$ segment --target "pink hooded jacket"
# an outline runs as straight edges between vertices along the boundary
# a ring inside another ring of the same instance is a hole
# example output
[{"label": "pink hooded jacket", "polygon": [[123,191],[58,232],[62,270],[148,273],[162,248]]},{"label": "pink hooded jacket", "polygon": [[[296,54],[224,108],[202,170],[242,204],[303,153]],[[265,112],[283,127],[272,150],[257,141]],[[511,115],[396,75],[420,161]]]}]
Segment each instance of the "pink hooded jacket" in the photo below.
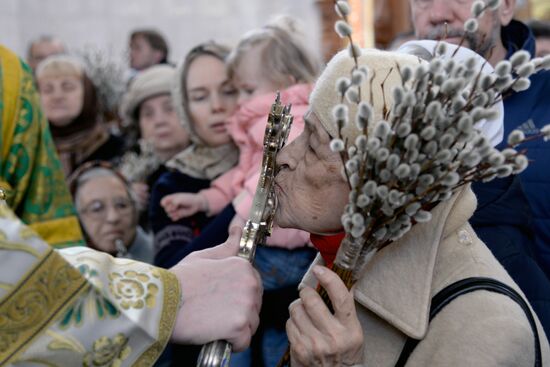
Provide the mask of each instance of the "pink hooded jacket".
[{"label": "pink hooded jacket", "polygon": [[[228,121],[228,131],[240,151],[238,165],[213,181],[210,188],[200,191],[208,202],[210,214],[217,214],[232,201],[238,216],[246,221],[249,215],[260,174],[263,152],[263,141],[266,123],[269,111],[275,99],[275,93],[269,93],[249,100],[241,106]],[[308,101],[312,86],[308,84],[297,84],[281,92],[281,102],[285,104],[292,103],[291,113],[294,117],[293,123],[287,144],[294,140],[304,129],[303,117],[308,109]],[[267,241],[268,245],[290,249],[302,247],[309,242],[309,234],[303,231],[274,227],[271,235]]]}]

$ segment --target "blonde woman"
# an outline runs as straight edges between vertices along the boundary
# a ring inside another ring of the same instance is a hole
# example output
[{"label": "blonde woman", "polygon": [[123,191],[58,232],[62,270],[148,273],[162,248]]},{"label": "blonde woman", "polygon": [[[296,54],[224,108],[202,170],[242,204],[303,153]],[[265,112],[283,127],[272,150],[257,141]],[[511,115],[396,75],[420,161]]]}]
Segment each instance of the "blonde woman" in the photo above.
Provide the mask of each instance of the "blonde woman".
[{"label": "blonde woman", "polygon": [[64,55],[54,55],[41,62],[36,71],[36,79],[45,114],[48,120],[52,134],[66,177],[72,173],[79,165],[85,162],[95,160],[115,161],[123,152],[124,144],[122,139],[110,133],[101,116],[101,107],[98,97],[96,87],[88,76],[82,62],[75,57]]}]

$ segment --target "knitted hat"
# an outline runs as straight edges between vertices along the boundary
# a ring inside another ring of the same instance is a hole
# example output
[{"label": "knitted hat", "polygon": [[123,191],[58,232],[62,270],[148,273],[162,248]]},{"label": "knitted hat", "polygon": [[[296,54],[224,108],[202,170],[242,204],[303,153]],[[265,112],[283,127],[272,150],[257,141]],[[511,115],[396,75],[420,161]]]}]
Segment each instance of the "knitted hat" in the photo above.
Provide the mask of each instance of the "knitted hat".
[{"label": "knitted hat", "polygon": [[120,114],[126,120],[131,123],[137,123],[137,111],[142,102],[151,97],[161,94],[170,94],[173,81],[176,76],[176,72],[175,68],[169,65],[164,64],[153,66],[139,73],[132,82],[127,92],[124,96],[120,108]]},{"label": "knitted hat", "polygon": [[[368,77],[363,79],[361,86],[361,99],[369,101],[373,108],[374,117],[371,123],[376,122],[383,118],[384,105],[390,110],[393,100],[392,91],[394,86],[402,84],[397,65],[402,68],[407,65],[416,66],[423,61],[415,56],[371,49],[364,49],[358,60],[359,67],[366,66],[368,70]],[[337,137],[337,126],[332,111],[335,104],[339,103],[341,97],[336,85],[337,80],[343,77],[349,78],[355,64],[348,51],[344,50],[335,55],[328,64],[316,83],[310,97],[310,108],[332,138]],[[361,133],[354,122],[350,121],[342,131],[343,139],[351,142],[355,142],[356,137]],[[349,116],[355,116],[357,111],[357,103],[349,103],[347,99],[343,102],[349,107]],[[383,92],[382,84],[385,80]]]}]

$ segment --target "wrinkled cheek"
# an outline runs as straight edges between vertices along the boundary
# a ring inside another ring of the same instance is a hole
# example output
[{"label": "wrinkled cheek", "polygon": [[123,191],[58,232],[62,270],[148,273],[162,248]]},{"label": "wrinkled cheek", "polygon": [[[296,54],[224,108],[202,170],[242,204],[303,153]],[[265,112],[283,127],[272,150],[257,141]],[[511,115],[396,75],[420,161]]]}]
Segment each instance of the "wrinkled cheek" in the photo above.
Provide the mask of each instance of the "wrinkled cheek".
[{"label": "wrinkled cheek", "polygon": [[300,224],[299,222],[302,215],[305,198],[302,194],[301,185],[287,178],[284,182],[280,182],[280,184],[283,188],[284,191],[277,191],[278,204],[275,216],[275,223],[280,226],[286,228],[297,228]]},{"label": "wrinkled cheek", "polygon": [[323,202],[322,198],[318,196],[316,190],[311,190],[310,186],[304,185],[296,185],[292,188],[294,194],[289,204],[288,210],[292,210],[295,214],[294,216],[296,220],[303,221],[314,221],[318,219],[319,211],[323,206],[322,202]]}]

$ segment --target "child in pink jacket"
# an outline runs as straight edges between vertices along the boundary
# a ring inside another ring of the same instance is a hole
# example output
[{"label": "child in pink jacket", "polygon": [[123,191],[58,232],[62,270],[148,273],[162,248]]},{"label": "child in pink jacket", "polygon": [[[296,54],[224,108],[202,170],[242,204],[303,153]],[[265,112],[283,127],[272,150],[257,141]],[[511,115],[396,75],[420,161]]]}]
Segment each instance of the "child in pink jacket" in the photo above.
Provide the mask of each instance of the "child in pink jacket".
[{"label": "child in pink jacket", "polygon": [[[263,141],[267,118],[272,104],[275,98],[275,93],[262,93],[258,96],[252,96],[244,102],[240,94],[240,106],[237,111],[228,122],[228,131],[239,149],[239,162],[237,166],[211,183],[211,187],[200,192],[207,204],[209,213],[218,214],[227,204],[232,203],[236,213],[234,224],[242,225],[248,218],[256,188],[259,180],[263,154]],[[296,84],[280,92],[282,103],[286,104],[291,103],[294,119],[288,142],[294,140],[302,131],[304,127],[303,116],[308,107],[308,100],[311,89],[311,84]],[[268,245],[291,249],[304,246],[309,241],[309,234],[303,231],[292,229],[283,229],[275,227],[267,241]]]},{"label": "child in pink jacket", "polygon": [[[240,150],[238,165],[212,182],[211,187],[196,194],[184,193],[171,194],[160,202],[173,221],[203,210],[212,216],[221,212],[220,217],[234,214],[232,225],[243,226],[249,215],[260,174],[263,152],[263,140],[268,115],[277,91],[280,91],[281,101],[285,104],[292,104],[291,113],[294,119],[287,144],[297,137],[304,128],[303,116],[308,109],[309,93],[318,72],[318,63],[309,51],[293,20],[287,17],[246,34],[229,56],[228,65],[229,72],[239,92],[238,109],[227,123],[228,132]],[[275,226],[265,246],[259,246],[256,253],[255,264],[262,277],[265,292],[277,292],[285,288],[291,289],[288,304],[293,299],[297,285],[311,262],[314,252],[309,246],[309,234],[295,229],[283,229]],[[277,301],[278,309],[263,311],[271,316],[278,314],[283,322],[274,336],[273,331],[266,327],[266,335],[261,344],[268,345],[272,353],[262,352],[265,365],[276,365],[286,346],[286,336],[284,328],[288,310],[287,305]],[[251,362],[245,353],[236,355],[232,360],[231,366],[250,366]],[[264,307],[272,307],[273,302],[264,302]],[[215,227],[211,230],[223,230]]]}]

